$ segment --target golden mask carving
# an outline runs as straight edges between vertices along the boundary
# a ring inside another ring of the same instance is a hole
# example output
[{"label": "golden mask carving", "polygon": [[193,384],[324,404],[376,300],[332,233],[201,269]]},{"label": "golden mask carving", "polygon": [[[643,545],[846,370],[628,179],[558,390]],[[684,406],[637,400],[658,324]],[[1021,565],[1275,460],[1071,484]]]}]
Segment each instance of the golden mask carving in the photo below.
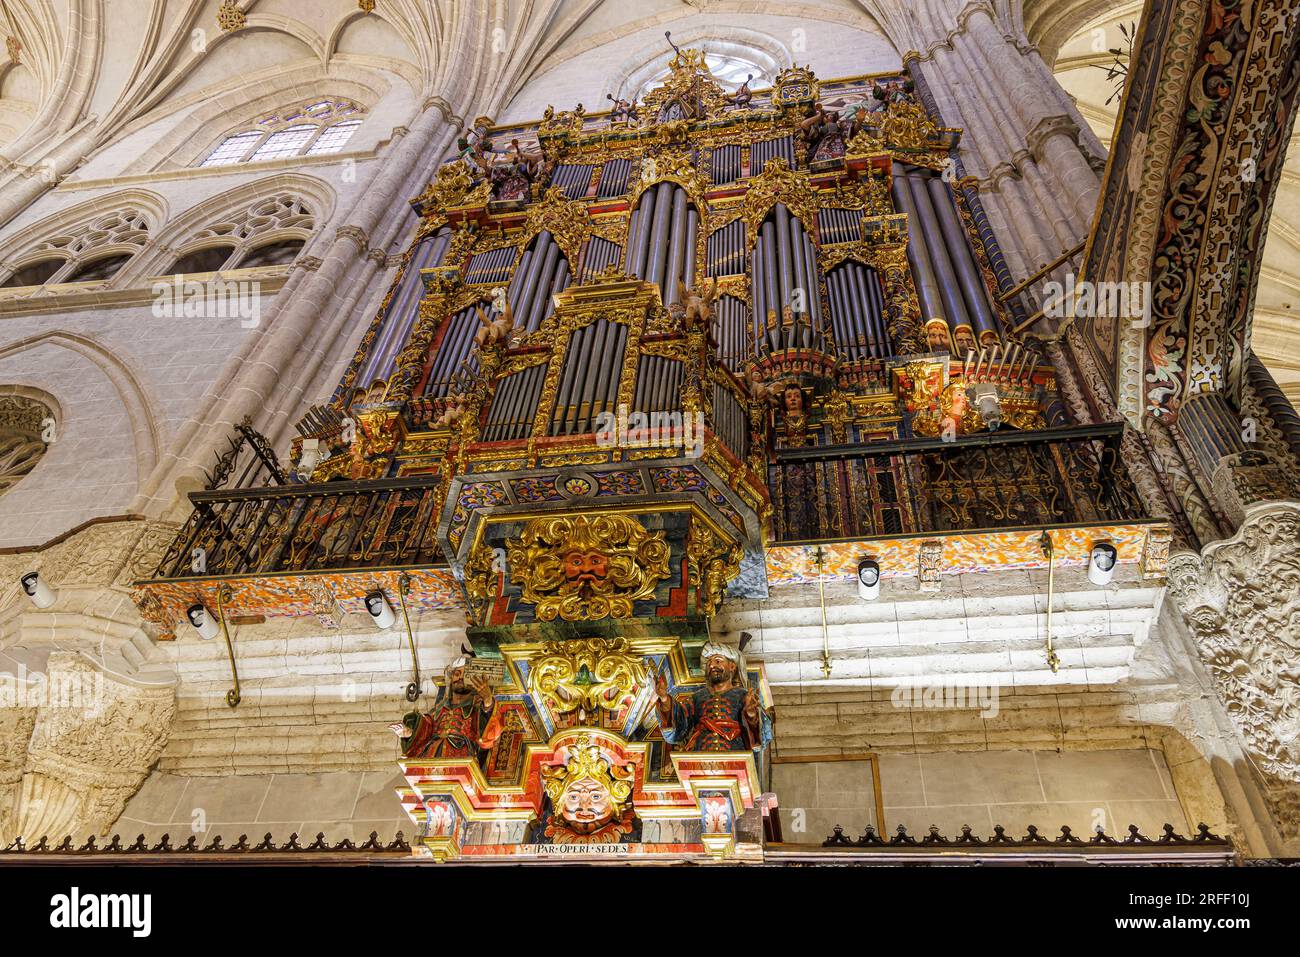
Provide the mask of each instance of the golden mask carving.
[{"label": "golden mask carving", "polygon": [[545,644],[542,657],[536,661],[529,677],[529,692],[539,697],[554,714],[578,713],[579,724],[598,723],[600,711],[617,713],[629,704],[637,691],[646,685],[647,673],[643,658],[631,653],[626,639],[590,638]]},{"label": "golden mask carving", "polygon": [[524,600],[534,604],[539,621],[576,621],[631,617],[635,601],[653,598],[658,582],[669,577],[669,548],[662,531],[649,531],[626,515],[604,515],[530,519],[519,538],[507,541],[507,558],[512,577],[522,585]]},{"label": "golden mask carving", "polygon": [[[633,787],[634,773],[632,766],[615,767],[603,756],[599,747],[586,735],[567,749],[567,759],[564,765],[545,765],[540,769],[543,786],[557,814],[565,821],[566,825],[580,833],[586,833],[619,816],[629,803]],[[568,794],[583,787],[589,792],[583,801],[567,801]],[[554,839],[564,842],[558,834]]]}]

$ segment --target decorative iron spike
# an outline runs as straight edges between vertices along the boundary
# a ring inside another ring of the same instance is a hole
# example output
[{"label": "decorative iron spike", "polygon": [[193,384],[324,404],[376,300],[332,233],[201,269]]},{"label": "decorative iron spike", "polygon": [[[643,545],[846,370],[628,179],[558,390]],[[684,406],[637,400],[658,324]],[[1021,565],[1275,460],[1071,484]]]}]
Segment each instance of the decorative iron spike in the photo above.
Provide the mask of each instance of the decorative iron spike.
[{"label": "decorative iron spike", "polygon": [[895,835],[889,841],[889,845],[915,845],[918,843],[916,839],[908,835],[905,826],[901,824],[897,827]]},{"label": "decorative iron spike", "polygon": [[1020,842],[1006,835],[1004,827],[1001,825],[994,825],[994,835],[988,840],[988,844],[1016,844]]},{"label": "decorative iron spike", "polygon": [[931,825],[928,833],[922,840],[921,844],[934,844],[947,845],[952,843],[949,839],[942,835],[936,825]]},{"label": "decorative iron spike", "polygon": [[963,825],[961,829],[961,836],[953,843],[962,844],[970,844],[981,845],[985,843],[984,841],[974,835],[970,825]]},{"label": "decorative iron spike", "polygon": [[1067,825],[1062,825],[1061,830],[1061,835],[1055,839],[1055,843],[1062,844],[1084,844],[1082,840],[1073,834],[1071,828]]},{"label": "decorative iron spike", "polygon": [[1027,835],[1021,839],[1021,844],[1044,843],[1049,843],[1048,839],[1038,834],[1038,830],[1035,825],[1031,824],[1027,826]]},{"label": "decorative iron spike", "polygon": [[170,843],[170,835],[166,833],[161,836],[159,842],[150,850],[153,852],[169,852],[174,849]]},{"label": "decorative iron spike", "polygon": [[867,825],[863,833],[855,843],[858,846],[878,845],[882,846],[886,843],[877,833],[873,825]]},{"label": "decorative iron spike", "polygon": [[1157,843],[1187,843],[1187,839],[1182,835],[1176,833],[1173,825],[1167,822],[1162,826],[1163,835],[1157,839]]},{"label": "decorative iron spike", "polygon": [[1128,825],[1129,836],[1123,840],[1123,844],[1147,844],[1154,842],[1140,833],[1138,825],[1134,824]]},{"label": "decorative iron spike", "polygon": [[1228,840],[1212,833],[1208,825],[1202,823],[1198,823],[1197,827],[1198,835],[1192,839],[1192,843],[1206,843],[1229,844]]},{"label": "decorative iron spike", "polygon": [[833,826],[833,833],[822,843],[822,847],[843,846],[851,845],[852,841],[845,836],[843,827],[837,824]]},{"label": "decorative iron spike", "polygon": [[272,851],[276,849],[270,832],[267,832],[262,842],[254,848],[255,851],[262,852]]}]

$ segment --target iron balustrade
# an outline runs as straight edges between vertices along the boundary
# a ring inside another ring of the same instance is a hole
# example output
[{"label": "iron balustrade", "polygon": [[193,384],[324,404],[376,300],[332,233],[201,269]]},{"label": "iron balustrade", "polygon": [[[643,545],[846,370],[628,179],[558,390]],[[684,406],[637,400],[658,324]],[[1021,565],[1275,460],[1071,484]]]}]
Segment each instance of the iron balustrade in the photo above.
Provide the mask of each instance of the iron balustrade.
[{"label": "iron balustrade", "polygon": [[153,579],[201,579],[217,577],[431,565],[444,561],[435,536],[442,501],[436,476],[194,492],[189,496],[195,509],[160,563]]},{"label": "iron balustrade", "polygon": [[784,543],[908,534],[1141,521],[1148,516],[1120,458],[1119,445],[1124,426],[1117,423],[1026,432],[1007,431],[967,437],[951,442],[927,439],[781,450],[769,468],[768,479],[773,502],[773,539]]}]

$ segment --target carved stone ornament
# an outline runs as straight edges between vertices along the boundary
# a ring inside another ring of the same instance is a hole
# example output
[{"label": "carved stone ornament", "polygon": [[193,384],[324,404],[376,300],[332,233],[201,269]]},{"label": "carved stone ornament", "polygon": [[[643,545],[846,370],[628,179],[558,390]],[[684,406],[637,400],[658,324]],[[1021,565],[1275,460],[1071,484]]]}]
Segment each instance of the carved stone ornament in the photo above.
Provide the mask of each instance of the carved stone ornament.
[{"label": "carved stone ornament", "polygon": [[80,655],[61,652],[50,655],[42,680],[10,692],[21,694],[30,708],[18,708],[18,728],[4,727],[4,751],[0,769],[0,834],[21,835],[29,839],[105,833],[143,782],[169,738],[175,710],[174,690],[168,686],[147,687],[121,682]]},{"label": "carved stone ornament", "polygon": [[648,531],[636,521],[623,515],[598,515],[589,519],[583,516],[533,519],[526,525],[520,538],[507,541],[507,558],[512,578],[523,585],[523,599],[534,604],[539,621],[576,621],[631,617],[634,602],[654,597],[658,582],[669,577],[669,548],[662,531]]},{"label": "carved stone ornament", "polygon": [[[1272,502],[1249,507],[1243,524],[1232,538],[1209,545],[1199,555],[1185,551],[1169,558],[1169,586],[1190,627],[1228,713],[1239,730],[1258,768],[1279,782],[1300,783],[1300,502]],[[1292,829],[1300,829],[1299,819],[1292,821]]]}]

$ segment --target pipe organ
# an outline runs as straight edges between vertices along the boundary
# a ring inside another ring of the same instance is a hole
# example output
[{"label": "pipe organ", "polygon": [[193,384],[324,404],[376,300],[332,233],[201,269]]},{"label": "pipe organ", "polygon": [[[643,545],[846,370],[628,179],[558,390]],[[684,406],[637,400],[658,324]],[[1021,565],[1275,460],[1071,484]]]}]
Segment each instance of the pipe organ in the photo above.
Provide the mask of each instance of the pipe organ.
[{"label": "pipe organ", "polygon": [[[459,855],[466,808],[497,824],[506,808],[522,827],[537,811],[520,757],[572,752],[592,736],[640,767],[654,811],[642,846],[667,855],[726,849],[739,815],[756,821],[768,693],[743,705],[754,747],[693,756],[648,715],[660,681],[676,702],[702,681],[698,661],[725,601],[767,598],[769,587],[854,576],[862,556],[879,555],[882,570],[937,589],[946,537],[988,542],[979,559],[1024,568],[1044,527],[1109,534],[1131,550],[1146,518],[1122,468],[1116,427],[1046,427],[1061,414],[1053,370],[1033,342],[1014,335],[961,184],[945,178],[960,131],[937,128],[902,75],[822,81],[805,67],[784,70],[769,89],[728,96],[698,50],[677,50],[662,86],[608,114],[548,108],[541,120],[503,129],[478,117],[460,155],[441,162],[413,206],[422,224],[330,405],[312,407],[299,423],[288,469],[241,431],[275,486],[221,490],[244,447],[232,447],[137,603],[163,629],[198,601],[226,615],[313,614],[328,628],[383,589],[394,606],[463,610],[478,675],[491,673],[503,730],[487,761],[442,759],[406,767],[408,811],[424,825],[435,803],[452,823],[420,832],[432,854]],[[726,802],[726,827],[697,844],[705,799]],[[658,844],[670,818],[690,840]],[[407,697],[420,696],[418,667]]]},{"label": "pipe organ", "polygon": [[[727,536],[752,553],[769,533],[771,458],[788,449],[977,432],[985,426],[966,396],[977,375],[994,383],[1004,409],[998,428],[1037,428],[1048,408],[1059,414],[1051,369],[1028,344],[1012,337],[985,246],[958,187],[943,175],[960,134],[934,125],[903,75],[822,82],[806,69],[790,69],[738,106],[712,78],[696,51],[680,51],[665,82],[629,115],[549,110],[539,122],[499,129],[480,117],[470,155],[444,163],[415,205],[425,224],[375,335],[367,337],[334,400],[340,410],[365,409],[373,398],[392,406],[396,440],[388,457],[331,457],[313,480],[419,472],[440,475],[452,496],[479,471],[537,473],[583,465],[583,480],[602,488],[601,470],[686,448],[671,424],[656,453],[642,423],[703,417],[705,482],[717,492],[709,515],[731,514]],[[626,449],[607,453],[594,443],[612,421]],[[468,560],[461,544],[447,540],[451,560]],[[423,299],[415,305],[414,273],[423,273]],[[473,519],[474,509],[449,506],[456,518]]]},{"label": "pipe organ", "polygon": [[[1020,499],[1052,483],[1026,474],[1077,454],[1100,462],[1092,445],[1045,455],[1033,436],[1062,416],[1053,371],[1033,343],[1012,335],[985,244],[964,199],[966,185],[945,178],[960,131],[937,128],[902,75],[823,81],[803,67],[783,71],[770,88],[733,98],[712,78],[700,51],[680,50],[664,82],[631,111],[548,110],[540,120],[502,129],[478,117],[461,155],[442,162],[413,206],[422,224],[330,405],[315,407],[300,421],[288,473],[308,491],[282,507],[268,494],[226,516],[210,502],[182,537],[201,541],[206,521],[290,538],[223,551],[241,561],[274,565],[276,574],[366,565],[365,553],[449,565],[477,647],[492,648],[505,635],[581,634],[587,620],[634,618],[645,631],[695,642],[727,596],[765,595],[767,550],[823,536],[947,530],[971,522],[1066,522],[1059,495],[1012,507],[968,500],[995,494],[989,441],[1019,449],[1000,458]],[[525,565],[502,570],[494,554],[572,538],[573,568],[531,583]],[[640,556],[631,564],[586,567],[594,551],[634,547]],[[355,553],[342,545],[370,536],[382,545]]]}]

